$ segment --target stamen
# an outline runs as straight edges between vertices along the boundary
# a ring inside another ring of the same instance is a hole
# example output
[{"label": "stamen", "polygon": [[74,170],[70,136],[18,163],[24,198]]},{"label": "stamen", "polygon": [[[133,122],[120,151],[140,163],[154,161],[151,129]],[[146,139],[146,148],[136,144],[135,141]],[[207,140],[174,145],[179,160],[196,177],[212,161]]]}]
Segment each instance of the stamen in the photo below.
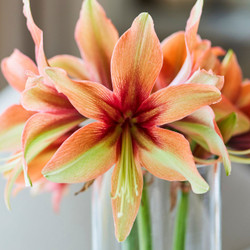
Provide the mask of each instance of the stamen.
[{"label": "stamen", "polygon": [[0,166],[0,173],[1,173],[14,169],[17,165],[21,165],[22,163],[22,157],[21,159],[22,154],[20,151],[19,153],[12,155],[8,157],[2,158],[0,158],[0,163],[5,163],[1,165]]},{"label": "stamen", "polygon": [[134,197],[139,195],[137,182],[136,175],[136,164],[134,158],[133,148],[130,130],[128,125],[126,125],[122,135],[122,141],[121,154],[120,159],[118,163],[119,171],[117,189],[115,195],[111,198],[115,199],[119,197],[121,199],[120,210],[118,213],[118,218],[119,218],[123,215],[123,211],[126,203],[130,203],[133,204],[135,199]]}]

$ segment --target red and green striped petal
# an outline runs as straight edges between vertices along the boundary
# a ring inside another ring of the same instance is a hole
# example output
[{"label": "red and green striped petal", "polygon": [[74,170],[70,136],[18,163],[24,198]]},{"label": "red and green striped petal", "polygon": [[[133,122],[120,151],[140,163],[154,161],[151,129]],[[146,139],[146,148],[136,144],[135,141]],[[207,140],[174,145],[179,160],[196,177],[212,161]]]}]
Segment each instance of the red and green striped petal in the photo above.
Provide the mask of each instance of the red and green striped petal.
[{"label": "red and green striped petal", "polygon": [[71,110],[75,109],[67,99],[66,97],[61,94],[59,94],[54,88],[39,82],[34,86],[25,90],[22,94],[22,99],[21,101],[24,108],[28,110],[40,112],[61,113]]},{"label": "red and green striped petal", "polygon": [[15,151],[20,149],[21,147],[21,137],[22,133],[25,123],[34,113],[35,112],[30,112],[26,110],[20,105],[14,105],[10,107],[5,111],[5,112],[1,114],[0,119],[0,150],[3,151]]},{"label": "red and green striped petal", "polygon": [[63,135],[75,127],[79,124],[85,119],[77,113],[73,113],[69,112],[64,114],[57,114],[39,113],[32,116],[27,122],[23,131],[22,138],[22,144],[25,164],[24,165],[24,173],[25,177],[26,185],[28,185],[27,170],[31,161],[41,152],[47,147],[54,142]]},{"label": "red and green striped petal", "polygon": [[144,130],[135,131],[134,136],[138,144],[138,152],[141,163],[148,171],[159,178],[172,181],[181,181],[188,180],[192,186],[192,190],[196,193],[205,193],[209,189],[208,185],[205,181],[200,175],[195,165],[189,143],[184,137],[184,136],[178,133],[169,130],[156,127],[154,127],[149,130],[144,129]]},{"label": "red and green striped petal", "polygon": [[38,74],[38,70],[34,62],[28,57],[19,51],[19,50],[15,49],[13,53],[8,57],[3,59],[1,63],[1,68],[4,76],[10,85],[14,88],[20,92],[21,92],[25,89],[25,85],[28,77],[26,72],[31,72],[35,74]]},{"label": "red and green striped petal", "polygon": [[88,181],[96,178],[104,173],[113,166],[116,161],[117,157],[116,147],[118,138],[121,132],[120,129],[107,127],[104,123],[95,122],[78,130],[64,142],[43,170],[43,175],[49,180],[53,182],[64,183],[74,183]]},{"label": "red and green striped petal", "polygon": [[149,96],[162,67],[162,53],[159,41],[154,29],[153,21],[149,14],[145,13],[141,13],[134,21],[130,29],[121,37],[117,43],[113,53],[111,64],[112,79],[114,92],[121,101],[123,110],[125,112],[129,112],[137,109],[141,103],[143,101]]},{"label": "red and green striped petal", "polygon": [[140,107],[138,111],[139,114],[135,118],[136,122],[150,124],[161,125],[169,123],[183,118],[203,106],[213,104],[221,99],[220,91],[216,87],[202,84],[182,84],[180,85],[167,87],[152,94]]},{"label": "red and green striped petal", "polygon": [[183,120],[172,123],[170,126],[174,128],[188,136],[200,145],[209,152],[216,155],[221,156],[223,161],[225,170],[227,175],[229,175],[231,171],[231,165],[228,153],[220,132],[215,121],[214,117],[214,113],[210,107],[203,107],[187,117]]},{"label": "red and green striped petal", "polygon": [[69,55],[58,55],[53,57],[48,60],[50,66],[53,67],[57,67],[63,69],[73,78],[75,78],[81,80],[86,80],[90,79],[89,73],[87,69],[86,64],[82,59]]},{"label": "red and green striped petal", "polygon": [[119,37],[118,33],[116,29],[111,22],[106,16],[105,12],[98,2],[95,0],[85,0],[83,3],[79,19],[76,26],[75,35],[76,40],[82,56],[86,62],[91,75],[90,78],[92,80],[101,83],[111,90],[112,87],[110,72],[110,63],[113,50],[116,43]]},{"label": "red and green striped petal", "polygon": [[[55,153],[59,146],[60,145],[54,144],[52,144],[39,153],[37,156],[32,159],[28,165],[27,173],[32,183],[39,181],[42,179],[46,180],[42,174],[42,170],[52,157]],[[15,182],[19,184],[24,185],[25,183],[24,172],[22,171],[18,177]]]},{"label": "red and green striped petal", "polygon": [[116,193],[119,188],[119,178],[121,174],[123,166],[122,165],[121,159],[119,159],[117,164],[114,169],[112,177],[112,182],[111,191],[113,214],[115,226],[115,234],[118,241],[120,242],[125,240],[129,234],[132,228],[138,212],[140,206],[143,184],[143,180],[141,167],[138,161],[136,159],[133,166],[129,166],[135,169],[130,170],[134,172],[133,174],[134,180],[131,181],[134,183],[127,183],[131,185],[130,189],[133,190],[132,191],[128,200],[128,194],[126,189],[124,193]]},{"label": "red and green striped petal", "polygon": [[116,99],[112,92],[104,86],[98,83],[86,81],[77,82],[72,80],[67,76],[65,71],[57,68],[46,68],[46,73],[53,82],[59,92],[67,96],[69,100],[76,109],[83,115],[89,118],[97,119],[97,120],[110,122],[110,118],[117,121],[120,117],[120,112],[116,107],[118,104]]}]

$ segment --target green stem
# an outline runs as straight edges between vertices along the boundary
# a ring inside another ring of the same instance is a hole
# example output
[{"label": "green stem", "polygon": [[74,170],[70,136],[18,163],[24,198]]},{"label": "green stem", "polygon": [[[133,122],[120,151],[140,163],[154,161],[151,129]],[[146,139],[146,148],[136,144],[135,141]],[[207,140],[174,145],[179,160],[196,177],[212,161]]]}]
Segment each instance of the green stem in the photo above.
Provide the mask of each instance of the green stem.
[{"label": "green stem", "polygon": [[134,224],[130,233],[126,240],[122,243],[122,250],[128,250],[139,249],[138,233],[137,224],[137,219],[134,223]]},{"label": "green stem", "polygon": [[187,221],[188,207],[188,203],[189,193],[188,191],[184,189],[185,190],[181,189],[179,193],[179,198],[177,210],[176,217],[174,232],[173,250],[184,250],[185,248],[186,228]]},{"label": "green stem", "polygon": [[[152,250],[152,245],[151,226],[150,209],[149,198],[148,200],[147,182],[145,176],[144,178],[144,182],[142,194],[141,203],[137,217],[137,223],[139,239],[139,249],[142,250]],[[135,249],[137,248],[132,248]]]}]

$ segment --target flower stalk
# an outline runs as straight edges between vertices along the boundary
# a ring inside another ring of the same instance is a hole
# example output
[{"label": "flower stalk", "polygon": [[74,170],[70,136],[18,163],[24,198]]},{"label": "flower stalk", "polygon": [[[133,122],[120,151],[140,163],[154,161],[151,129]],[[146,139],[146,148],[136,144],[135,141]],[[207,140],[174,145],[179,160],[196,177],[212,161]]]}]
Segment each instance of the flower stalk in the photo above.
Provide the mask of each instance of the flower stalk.
[{"label": "flower stalk", "polygon": [[184,182],[183,184],[182,182],[181,190],[179,190],[179,197],[177,205],[176,219],[175,222],[174,235],[173,246],[173,250],[184,250],[185,248],[186,233],[187,219],[188,212],[189,196],[189,189],[188,183]]},{"label": "flower stalk", "polygon": [[141,203],[138,213],[137,217],[137,221],[139,240],[139,249],[142,250],[152,250],[152,244],[151,225],[150,210],[150,206],[148,194],[147,182],[145,176],[144,177],[144,182],[142,194]]}]

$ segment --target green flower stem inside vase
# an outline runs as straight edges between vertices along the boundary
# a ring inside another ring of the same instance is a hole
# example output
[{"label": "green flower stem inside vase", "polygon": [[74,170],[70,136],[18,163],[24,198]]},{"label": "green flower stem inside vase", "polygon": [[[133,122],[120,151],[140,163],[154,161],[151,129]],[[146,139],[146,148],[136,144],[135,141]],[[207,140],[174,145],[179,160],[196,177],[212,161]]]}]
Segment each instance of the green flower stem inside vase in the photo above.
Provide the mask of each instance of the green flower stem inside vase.
[{"label": "green flower stem inside vase", "polygon": [[189,193],[189,189],[187,186],[186,187],[184,186],[188,183],[183,183],[183,186],[179,192],[179,196],[178,200],[177,209],[175,220],[174,236],[173,245],[173,250],[184,250],[185,248],[186,229],[187,221],[188,209]]}]

